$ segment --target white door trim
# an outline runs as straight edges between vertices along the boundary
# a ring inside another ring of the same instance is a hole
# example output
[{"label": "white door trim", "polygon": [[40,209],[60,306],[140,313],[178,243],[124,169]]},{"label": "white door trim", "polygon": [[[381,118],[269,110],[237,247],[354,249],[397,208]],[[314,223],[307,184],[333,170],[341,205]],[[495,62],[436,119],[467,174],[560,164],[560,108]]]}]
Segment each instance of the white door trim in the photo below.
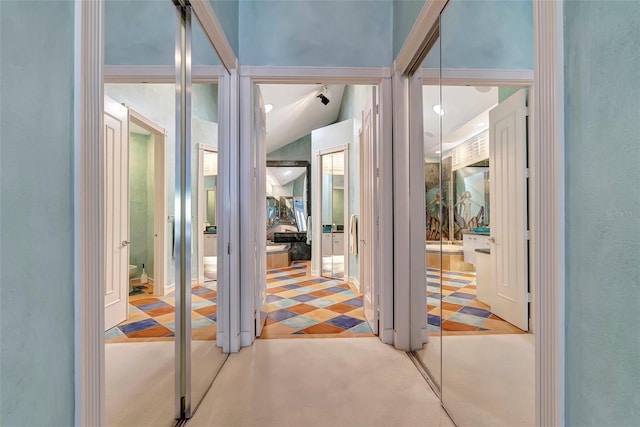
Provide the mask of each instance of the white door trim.
[{"label": "white door trim", "polygon": [[166,255],[168,246],[167,240],[167,217],[168,219],[167,200],[166,163],[167,135],[167,131],[141,114],[127,106],[129,110],[129,121],[134,123],[148,131],[152,134],[154,143],[154,234],[156,235],[154,239],[154,272],[153,277],[154,295],[159,296],[165,295],[172,282],[168,280],[167,269],[168,264]]},{"label": "white door trim", "polygon": [[103,21],[104,7],[103,0],[90,2],[75,2],[74,43],[74,66],[75,70],[74,89],[74,208],[75,215],[74,234],[74,265],[75,385],[75,426],[98,426],[104,424],[104,373],[105,367],[104,344],[104,266],[102,261],[104,252],[104,217],[103,210],[102,153],[104,101],[103,88]]},{"label": "white door trim", "polygon": [[[242,90],[239,101],[243,107],[240,113],[240,141],[239,145],[242,149],[255,150],[251,137],[253,106],[250,87],[254,84],[314,84],[320,81],[327,84],[345,84],[378,85],[380,89],[380,114],[379,151],[380,166],[379,189],[379,237],[380,241],[379,262],[380,274],[378,278],[379,306],[379,338],[385,343],[392,345],[394,324],[393,314],[394,306],[393,271],[393,209],[392,110],[391,80],[389,68],[291,67],[254,67],[242,66],[240,70]],[[243,326],[252,324],[256,307],[254,303],[246,299],[240,308]],[[243,281],[240,285],[240,293],[244,295],[254,295],[254,285]],[[243,334],[242,346],[251,345],[256,338],[250,334]],[[250,206],[248,195],[241,192],[240,206]],[[242,164],[240,169],[250,171],[247,165]],[[251,224],[245,224],[246,218],[240,225],[240,229]],[[245,163],[249,156],[242,156]]]},{"label": "white door trim", "polygon": [[535,77],[530,104],[534,106],[530,119],[532,135],[538,143],[530,149],[530,206],[535,206],[531,218],[531,279],[535,285],[536,293],[533,300],[536,347],[536,425],[541,426],[563,426],[565,422],[565,217],[564,102],[564,67],[563,2],[533,1],[534,32],[534,73]]},{"label": "white door trim", "polygon": [[238,61],[234,52],[225,34],[224,30],[213,9],[209,0],[190,0],[194,14],[198,20],[205,35],[209,40],[213,49],[215,50],[224,67],[229,71],[237,69]]}]

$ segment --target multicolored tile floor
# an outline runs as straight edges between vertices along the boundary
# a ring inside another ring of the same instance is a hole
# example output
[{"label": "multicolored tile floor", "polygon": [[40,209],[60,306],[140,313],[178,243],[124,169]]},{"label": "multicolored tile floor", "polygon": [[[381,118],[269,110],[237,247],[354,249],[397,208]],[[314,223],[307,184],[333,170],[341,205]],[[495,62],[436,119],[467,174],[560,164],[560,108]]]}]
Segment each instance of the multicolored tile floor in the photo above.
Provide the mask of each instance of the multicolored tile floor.
[{"label": "multicolored tile floor", "polygon": [[442,276],[442,290],[440,290],[440,272],[436,269],[427,269],[427,316],[428,330],[430,334],[439,334],[442,328],[443,335],[468,334],[515,334],[526,333],[497,316],[491,313],[489,306],[476,299],[476,283],[475,272],[461,272],[443,271]]},{"label": "multicolored tile floor", "polygon": [[[175,297],[173,293],[162,297],[153,296],[152,287],[134,286],[134,291],[129,294],[129,311],[127,320],[105,332],[105,343],[121,342],[171,340],[174,338],[175,324]],[[210,281],[201,286],[192,286],[192,308],[191,319],[193,340],[216,340],[217,302],[217,282]]]},{"label": "multicolored tile floor", "polygon": [[267,316],[260,338],[341,337],[369,337],[374,336],[364,316],[362,296],[358,296],[344,281],[311,276],[308,262],[295,262],[289,267],[267,271],[267,303],[262,310]]}]

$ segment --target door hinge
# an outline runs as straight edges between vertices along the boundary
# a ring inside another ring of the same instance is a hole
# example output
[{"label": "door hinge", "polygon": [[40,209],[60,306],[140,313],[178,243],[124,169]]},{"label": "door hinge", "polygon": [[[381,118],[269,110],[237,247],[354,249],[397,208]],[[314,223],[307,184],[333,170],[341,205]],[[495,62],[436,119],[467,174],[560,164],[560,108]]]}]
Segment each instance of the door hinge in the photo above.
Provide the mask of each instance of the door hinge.
[{"label": "door hinge", "polygon": [[525,111],[524,112],[525,116],[529,116],[529,108],[527,107],[525,107]]},{"label": "door hinge", "polygon": [[529,170],[530,172],[529,168],[525,168],[524,173],[525,178],[530,178],[530,174]]},{"label": "door hinge", "polygon": [[379,104],[376,104],[376,109],[375,107],[376,114],[379,114]]},{"label": "door hinge", "polygon": [[254,178],[257,178],[257,168],[253,168],[253,174]]},{"label": "door hinge", "polygon": [[528,292],[526,296],[526,301],[527,303],[531,303],[532,301],[532,296],[530,292]]},{"label": "door hinge", "polygon": [[531,236],[530,230],[526,230],[525,233],[525,240],[530,240],[530,234]]},{"label": "door hinge", "polygon": [[380,178],[379,177],[380,175],[379,174],[379,168],[376,168],[376,177]]},{"label": "door hinge", "polygon": [[230,254],[230,243],[228,243],[227,249],[227,253]]}]

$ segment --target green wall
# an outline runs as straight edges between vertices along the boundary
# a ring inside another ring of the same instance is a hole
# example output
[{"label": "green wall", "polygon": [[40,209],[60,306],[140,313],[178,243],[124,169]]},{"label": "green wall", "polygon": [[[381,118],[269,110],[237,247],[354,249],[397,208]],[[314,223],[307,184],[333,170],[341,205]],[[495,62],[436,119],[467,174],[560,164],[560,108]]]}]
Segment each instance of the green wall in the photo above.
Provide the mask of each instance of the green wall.
[{"label": "green wall", "polygon": [[74,1],[19,1],[1,0],[0,5],[0,321],[0,426],[70,426],[74,424],[74,277],[73,125],[73,95]]},{"label": "green wall", "polygon": [[425,0],[393,0],[393,53],[394,59],[398,54],[425,3]]},{"label": "green wall", "polygon": [[311,134],[308,134],[270,153],[267,153],[267,160],[302,160],[311,161]]},{"label": "green wall", "polygon": [[154,277],[154,163],[153,139],[151,135],[146,135],[131,133],[130,138],[129,178],[130,220],[130,253],[129,264],[138,266],[138,275],[142,273],[142,264],[145,264],[145,270],[150,277]]},{"label": "green wall", "polygon": [[599,426],[624,427],[638,426],[640,418],[640,320],[636,307],[640,299],[640,153],[640,1],[566,1],[564,5],[566,164],[566,420],[568,426]]}]

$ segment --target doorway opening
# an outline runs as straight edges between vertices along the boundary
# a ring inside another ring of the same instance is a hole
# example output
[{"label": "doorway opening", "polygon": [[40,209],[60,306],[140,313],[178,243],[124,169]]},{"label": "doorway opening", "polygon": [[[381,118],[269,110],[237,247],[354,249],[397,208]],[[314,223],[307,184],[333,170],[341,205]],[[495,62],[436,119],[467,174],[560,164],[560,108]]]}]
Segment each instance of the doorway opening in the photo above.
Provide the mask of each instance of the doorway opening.
[{"label": "doorway opening", "polygon": [[[260,114],[256,115],[256,130],[264,129],[264,135],[256,134],[257,165],[264,170],[264,178],[256,180],[258,208],[264,206],[264,221],[259,220],[255,238],[267,243],[257,242],[258,257],[265,260],[256,275],[258,282],[256,335],[262,338],[329,337],[350,337],[373,336],[377,333],[366,318],[361,267],[372,263],[372,259],[363,260],[362,249],[365,239],[359,232],[359,220],[363,211],[360,199],[363,186],[359,172],[363,164],[361,138],[364,117],[373,122],[369,127],[378,129],[377,114],[371,112],[377,104],[377,87],[362,85],[321,85],[262,84],[255,87],[256,111],[263,111],[264,126],[260,126]],[[368,139],[373,148],[367,152],[377,152],[377,139]],[[366,182],[367,187],[374,191],[376,182]],[[365,160],[375,163],[375,156]]]}]

